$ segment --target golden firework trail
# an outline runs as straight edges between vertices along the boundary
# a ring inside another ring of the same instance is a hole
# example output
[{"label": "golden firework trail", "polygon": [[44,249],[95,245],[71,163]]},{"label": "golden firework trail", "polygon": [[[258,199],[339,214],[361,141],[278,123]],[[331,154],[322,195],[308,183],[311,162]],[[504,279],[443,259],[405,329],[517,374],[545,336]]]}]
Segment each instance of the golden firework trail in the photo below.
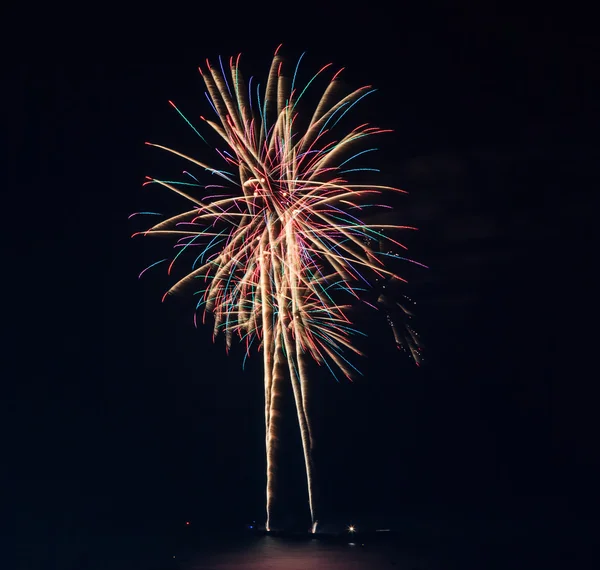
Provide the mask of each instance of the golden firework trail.
[{"label": "golden firework trail", "polygon": [[[246,82],[239,68],[240,57],[230,59],[227,72],[220,57],[218,68],[208,62],[200,70],[216,120],[200,119],[215,131],[224,148],[215,149],[226,168],[220,169],[163,145],[146,143],[180,157],[217,177],[220,183],[204,185],[189,171],[181,182],[148,178],[146,184],[159,184],[191,201],[191,208],[134,235],[164,235],[176,238],[176,254],[149,267],[168,261],[169,275],[174,265],[191,255],[191,269],[169,289],[163,298],[194,284],[199,299],[194,316],[201,310],[214,316],[214,336],[223,332],[228,350],[235,335],[245,343],[248,355],[254,343],[263,352],[267,467],[266,528],[270,529],[275,493],[277,448],[284,382],[291,382],[302,440],[313,531],[316,527],[312,451],[314,434],[310,425],[307,356],[350,379],[358,371],[344,355],[348,351],[361,355],[351,338],[356,332],[347,314],[350,303],[342,304],[339,299],[361,300],[360,292],[376,279],[405,281],[385,266],[386,256],[399,257],[370,244],[383,242],[406,248],[383,232],[415,227],[365,224],[358,217],[368,208],[375,207],[381,193],[402,191],[388,186],[349,183],[351,172],[375,169],[352,168],[351,161],[373,149],[357,150],[364,141],[386,131],[364,124],[339,134],[336,126],[359,101],[374,91],[367,85],[340,97],[339,71],[333,74],[310,118],[301,116],[299,104],[309,85],[333,66],[325,65],[302,90],[296,86],[297,65],[290,82],[277,48],[264,89]],[[401,335],[390,320],[398,345],[406,346],[418,364],[420,357],[416,333]],[[171,103],[200,137],[196,127]]]}]

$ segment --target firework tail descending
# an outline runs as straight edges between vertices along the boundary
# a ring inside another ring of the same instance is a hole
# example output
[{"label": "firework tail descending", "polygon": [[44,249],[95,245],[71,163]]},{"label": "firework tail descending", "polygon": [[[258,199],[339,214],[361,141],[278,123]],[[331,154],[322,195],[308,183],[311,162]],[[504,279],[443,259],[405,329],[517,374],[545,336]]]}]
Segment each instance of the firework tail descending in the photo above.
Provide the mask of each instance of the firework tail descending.
[{"label": "firework tail descending", "polygon": [[279,436],[282,417],[282,410],[283,384],[285,380],[285,358],[282,345],[281,334],[276,334],[273,349],[273,366],[271,378],[270,398],[269,407],[269,422],[267,436],[267,446],[266,450],[267,458],[267,489],[266,496],[267,510],[266,529],[271,530],[271,518],[276,490],[277,476],[277,455],[279,444]]},{"label": "firework tail descending", "polygon": [[[220,183],[203,185],[190,173],[180,182],[149,179],[191,201],[193,208],[154,225],[142,235],[168,235],[176,238],[176,253],[168,267],[169,274],[187,256],[194,260],[189,271],[163,297],[194,283],[199,284],[197,308],[214,315],[214,334],[223,333],[229,349],[234,335],[240,336],[249,355],[254,342],[263,350],[267,475],[266,505],[267,529],[271,528],[277,480],[277,458],[284,388],[287,381],[291,384],[303,448],[313,533],[316,527],[312,449],[314,441],[310,421],[306,358],[310,357],[333,373],[336,368],[349,378],[357,371],[343,353],[347,351],[361,354],[352,341],[354,330],[347,315],[348,304],[339,303],[342,297],[361,302],[360,291],[374,279],[404,281],[384,264],[390,254],[370,247],[369,242],[385,240],[404,248],[402,244],[382,234],[383,227],[362,223],[358,217],[365,209],[379,206],[374,200],[384,192],[403,192],[386,186],[349,183],[345,176],[352,171],[374,169],[350,168],[349,162],[367,151],[356,152],[353,148],[383,130],[363,124],[341,135],[334,135],[336,125],[357,102],[373,91],[365,86],[339,99],[333,98],[339,87],[338,71],[332,77],[307,124],[300,126],[298,104],[309,84],[332,65],[325,65],[302,90],[295,86],[297,67],[291,82],[282,72],[282,60],[276,51],[264,91],[245,82],[239,68],[239,59],[230,59],[227,73],[219,57],[220,71],[207,61],[206,70],[200,70],[207,89],[207,96],[217,116],[217,122],[202,118],[217,134],[229,150],[215,149],[226,169],[218,169],[175,150],[155,144],[151,145],[180,157],[215,176]],[[416,334],[410,327],[404,336],[393,326],[398,345],[406,342],[417,362],[420,356]],[[386,230],[415,228],[387,225]],[[198,135],[195,125],[183,117]]]},{"label": "firework tail descending", "polygon": [[[273,354],[269,347],[273,346],[273,331],[272,326],[273,312],[270,304],[262,302],[261,307],[263,346],[263,367],[265,395],[265,427],[266,449],[267,475],[266,510],[266,529],[270,531],[270,520],[272,489],[272,471],[274,467],[272,463],[271,421],[271,399],[273,384]],[[264,260],[267,253],[263,239],[259,251],[259,264],[261,264],[260,289],[261,300],[269,298],[269,284],[267,264]]]}]

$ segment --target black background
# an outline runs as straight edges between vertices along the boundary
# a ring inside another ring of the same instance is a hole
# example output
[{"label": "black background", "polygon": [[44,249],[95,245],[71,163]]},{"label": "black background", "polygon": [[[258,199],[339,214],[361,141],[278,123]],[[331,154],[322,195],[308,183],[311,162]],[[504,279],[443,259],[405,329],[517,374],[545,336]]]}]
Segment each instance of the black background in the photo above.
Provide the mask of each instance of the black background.
[{"label": "black background", "polygon": [[[260,358],[252,357],[243,373],[241,349],[226,357],[222,341],[212,345],[210,327],[193,329],[191,297],[159,302],[168,282],[157,271],[138,282],[137,274],[159,256],[164,244],[129,237],[138,227],[126,218],[139,210],[177,211],[182,202],[160,189],[141,189],[144,175],[176,174],[178,166],[143,141],[208,153],[168,104],[170,98],[190,117],[211,114],[196,67],[206,59],[243,53],[245,75],[265,76],[273,50],[281,42],[291,67],[305,49],[304,77],[330,61],[345,67],[349,87],[372,84],[380,90],[356,112],[358,118],[395,130],[381,139],[379,156],[370,158],[386,180],[410,191],[397,218],[421,229],[409,238],[412,255],[431,269],[412,273],[408,291],[418,303],[418,325],[426,347],[426,364],[418,370],[396,349],[385,324],[369,326],[369,358],[359,363],[366,376],[355,383],[337,383],[321,370],[314,376],[320,498],[325,520],[345,523],[350,518],[394,519],[415,512],[452,513],[560,512],[592,517],[598,468],[593,306],[592,199],[596,186],[598,104],[590,85],[598,60],[597,46],[583,26],[562,14],[532,9],[500,12],[463,6],[454,10],[396,16],[381,9],[304,16],[282,26],[277,11],[238,17],[233,29],[225,16],[202,19],[196,33],[136,25],[113,36],[110,27],[54,29],[35,36],[4,71],[9,136],[6,155],[4,295],[8,440],[14,448],[20,528],[184,522],[230,525],[264,517],[264,462]],[[290,453],[284,458],[294,502],[304,501],[300,450],[290,434]]]}]

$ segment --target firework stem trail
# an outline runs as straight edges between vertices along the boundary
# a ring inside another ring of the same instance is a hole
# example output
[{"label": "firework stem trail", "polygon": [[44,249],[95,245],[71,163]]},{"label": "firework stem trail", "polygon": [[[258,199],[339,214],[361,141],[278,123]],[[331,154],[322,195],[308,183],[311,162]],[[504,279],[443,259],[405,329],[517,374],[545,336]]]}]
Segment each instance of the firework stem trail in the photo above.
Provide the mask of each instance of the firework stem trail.
[{"label": "firework stem trail", "polygon": [[285,358],[282,343],[282,334],[280,321],[278,319],[274,335],[273,358],[269,419],[268,454],[269,458],[268,462],[267,487],[267,530],[271,530],[271,525],[273,514],[273,504],[277,491],[277,464],[276,460],[279,449],[279,438],[283,400],[283,387],[285,380]]},{"label": "firework stem trail", "polygon": [[270,284],[268,276],[268,272],[264,240],[261,240],[259,257],[260,271],[261,310],[262,320],[263,350],[264,387],[265,391],[265,435],[267,470],[266,508],[267,516],[266,528],[269,530],[271,505],[271,486],[270,481],[272,465],[271,464],[272,457],[271,450],[271,426],[270,413],[273,384],[273,364],[274,348],[272,324],[272,314]]},{"label": "firework stem trail", "polygon": [[297,372],[297,354],[295,354],[295,347],[292,343],[289,330],[285,326],[283,329],[284,340],[287,354],[288,366],[301,434],[301,438],[304,456],[307,479],[308,496],[311,519],[311,526],[315,521],[315,515],[313,499],[313,488],[314,484],[313,477],[313,463],[306,415],[302,399],[300,383]]},{"label": "firework stem trail", "polygon": [[[283,223],[285,235],[285,253],[286,277],[292,279],[292,283],[288,282],[286,284],[291,294],[282,288],[278,304],[283,309],[282,320],[286,350],[288,357],[288,364],[300,429],[306,469],[309,504],[312,525],[315,521],[315,514],[313,496],[313,464],[309,430],[308,426],[307,413],[298,371],[298,361],[300,356],[297,352],[297,344],[293,343],[291,338],[290,329],[294,330],[298,325],[300,308],[296,306],[299,298],[298,288],[292,284],[297,282],[294,272],[291,268],[295,268],[295,260],[293,254],[295,243],[292,238],[292,220],[288,214],[283,219]],[[290,302],[292,310],[290,315]]]}]

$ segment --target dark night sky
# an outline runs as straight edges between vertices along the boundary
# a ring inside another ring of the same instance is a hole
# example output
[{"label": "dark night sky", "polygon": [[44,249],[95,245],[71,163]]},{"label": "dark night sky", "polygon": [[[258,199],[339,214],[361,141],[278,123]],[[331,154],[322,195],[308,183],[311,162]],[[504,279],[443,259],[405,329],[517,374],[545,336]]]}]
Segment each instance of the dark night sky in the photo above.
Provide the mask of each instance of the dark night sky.
[{"label": "dark night sky", "polygon": [[[6,245],[4,310],[9,324],[8,404],[21,522],[48,512],[45,520],[213,519],[239,521],[263,515],[263,468],[262,379],[256,362],[242,372],[240,350],[226,358],[222,344],[211,345],[211,330],[192,327],[190,297],[159,303],[166,283],[157,272],[138,282],[138,272],[159,256],[160,243],[128,239],[136,227],[126,217],[134,211],[179,208],[177,197],[140,187],[143,177],[174,166],[142,143],[147,140],[193,150],[194,138],[166,101],[172,99],[191,116],[210,113],[195,66],[206,58],[243,52],[246,74],[265,75],[272,52],[281,40],[292,63],[306,49],[305,73],[330,61],[347,66],[349,86],[371,83],[381,90],[355,116],[396,130],[383,140],[377,160],[387,179],[411,192],[397,218],[422,228],[411,240],[412,254],[432,267],[414,274],[408,291],[418,301],[419,327],[427,347],[427,365],[417,370],[394,348],[388,329],[371,330],[364,379],[350,385],[316,374],[314,411],[320,434],[319,465],[323,506],[332,518],[367,513],[392,516],[423,509],[454,512],[546,505],[577,509],[590,504],[598,470],[595,362],[591,357],[591,272],[585,243],[592,238],[588,204],[596,187],[598,101],[591,96],[591,77],[599,59],[595,45],[558,16],[477,13],[472,10],[440,15],[432,22],[385,23],[384,15],[345,17],[318,41],[304,33],[261,34],[261,40],[205,27],[199,36],[148,39],[148,51],[87,46],[11,65],[8,74],[10,144],[4,213],[12,230]],[[300,458],[292,454],[285,460],[291,481]]]}]

